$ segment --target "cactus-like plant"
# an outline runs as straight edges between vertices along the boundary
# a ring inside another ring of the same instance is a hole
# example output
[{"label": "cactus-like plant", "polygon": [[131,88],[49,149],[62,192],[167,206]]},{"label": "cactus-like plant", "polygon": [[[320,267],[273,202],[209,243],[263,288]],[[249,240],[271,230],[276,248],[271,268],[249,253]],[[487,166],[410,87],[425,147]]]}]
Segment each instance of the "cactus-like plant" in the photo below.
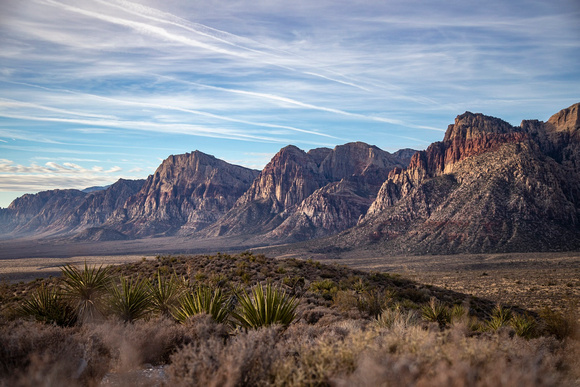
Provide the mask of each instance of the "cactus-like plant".
[{"label": "cactus-like plant", "polygon": [[63,295],[71,304],[75,309],[80,321],[84,322],[92,320],[101,316],[103,311],[102,297],[107,291],[111,282],[110,270],[106,267],[101,266],[88,268],[86,261],[82,270],[75,266],[67,265],[61,268],[64,286],[63,291]]},{"label": "cactus-like plant", "polygon": [[184,280],[178,278],[175,274],[168,278],[162,276],[160,271],[158,269],[156,281],[153,283],[149,282],[149,290],[153,311],[164,316],[171,316],[173,312],[179,304],[180,299],[184,292],[186,285]]},{"label": "cactus-like plant", "polygon": [[51,324],[56,324],[62,326],[70,326],[74,325],[77,319],[77,315],[74,309],[66,301],[58,290],[54,288],[50,288],[43,284],[33,293],[31,297],[23,301],[19,308],[19,314],[32,317],[38,321]]},{"label": "cactus-like plant", "polygon": [[426,321],[433,322],[437,322],[442,328],[451,322],[451,312],[445,305],[440,302],[433,296],[430,300],[429,304],[423,305],[421,308],[421,314],[422,318]]},{"label": "cactus-like plant", "polygon": [[151,298],[148,290],[150,286],[146,280],[131,280],[121,276],[119,285],[111,287],[109,300],[109,311],[126,322],[131,322],[146,317],[151,311]]},{"label": "cactus-like plant", "polygon": [[239,324],[247,328],[256,328],[279,324],[283,326],[288,326],[296,317],[296,309],[298,305],[298,300],[294,297],[290,297],[283,291],[268,284],[265,289],[261,284],[254,286],[249,294],[244,290],[238,292],[238,309],[233,315]]},{"label": "cactus-like plant", "polygon": [[226,323],[230,315],[230,297],[224,293],[221,288],[212,289],[206,286],[200,286],[192,292],[185,293],[181,298],[178,306],[173,312],[174,318],[181,322],[185,322],[189,318],[195,315],[204,313],[210,315],[217,323]]}]

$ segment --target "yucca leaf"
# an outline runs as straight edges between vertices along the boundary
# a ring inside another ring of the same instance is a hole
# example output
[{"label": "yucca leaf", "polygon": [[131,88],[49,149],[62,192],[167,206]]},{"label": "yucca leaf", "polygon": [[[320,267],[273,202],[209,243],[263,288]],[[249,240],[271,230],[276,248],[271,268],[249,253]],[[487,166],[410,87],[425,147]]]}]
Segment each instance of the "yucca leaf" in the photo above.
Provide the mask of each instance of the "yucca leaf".
[{"label": "yucca leaf", "polygon": [[277,288],[273,288],[269,283],[264,291],[263,285],[259,284],[252,288],[250,296],[245,290],[238,291],[238,310],[233,313],[234,318],[243,326],[249,328],[255,328],[279,324],[287,327],[296,317],[296,309],[298,305],[296,298],[287,296],[285,292]]},{"label": "yucca leaf", "polygon": [[149,292],[149,285],[147,280],[131,280],[121,276],[119,285],[111,287],[110,291],[109,306],[109,310],[114,314],[126,322],[131,322],[145,317],[151,312],[151,300]]},{"label": "yucca leaf", "polygon": [[211,315],[214,320],[219,323],[226,323],[230,314],[230,297],[225,294],[221,288],[212,289],[206,286],[199,286],[192,292],[185,293],[181,298],[178,307],[174,310],[173,315],[177,320],[183,322],[194,315],[205,313]]},{"label": "yucca leaf", "polygon": [[63,293],[64,297],[68,299],[74,307],[80,320],[84,322],[94,319],[102,315],[102,297],[106,292],[111,282],[110,271],[108,267],[99,266],[98,268],[94,266],[89,268],[86,262],[82,271],[75,266],[67,265],[61,268],[64,284]]}]

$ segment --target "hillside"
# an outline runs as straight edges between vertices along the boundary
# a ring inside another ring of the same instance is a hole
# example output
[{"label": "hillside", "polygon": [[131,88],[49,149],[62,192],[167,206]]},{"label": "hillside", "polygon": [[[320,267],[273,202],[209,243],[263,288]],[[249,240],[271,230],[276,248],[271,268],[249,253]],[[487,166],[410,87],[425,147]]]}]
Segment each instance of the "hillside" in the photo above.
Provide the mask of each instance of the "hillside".
[{"label": "hillside", "polygon": [[569,250],[580,248],[580,153],[578,104],[556,114],[545,123],[538,121],[525,121],[517,128],[499,119],[478,114],[466,113],[458,117],[448,129],[442,142],[435,143],[413,157],[408,168],[392,170],[366,215],[357,226],[338,237],[327,241],[326,245],[351,246],[374,246],[389,253],[431,254]]}]

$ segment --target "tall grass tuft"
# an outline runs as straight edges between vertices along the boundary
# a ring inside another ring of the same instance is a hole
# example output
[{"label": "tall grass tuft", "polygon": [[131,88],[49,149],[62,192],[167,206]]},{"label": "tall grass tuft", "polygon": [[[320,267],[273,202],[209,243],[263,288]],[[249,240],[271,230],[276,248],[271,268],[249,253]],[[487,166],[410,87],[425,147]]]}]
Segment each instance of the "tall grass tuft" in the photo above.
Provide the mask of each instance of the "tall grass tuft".
[{"label": "tall grass tuft", "polygon": [[451,322],[451,313],[449,309],[443,304],[434,297],[433,296],[430,300],[429,304],[423,305],[421,308],[421,316],[425,321],[432,322],[437,322],[440,327],[444,327]]},{"label": "tall grass tuft", "polygon": [[534,337],[536,329],[536,320],[532,317],[528,315],[524,315],[514,314],[509,322],[511,327],[512,327],[517,335],[524,338],[529,339]]},{"label": "tall grass tuft", "polygon": [[488,328],[492,330],[497,330],[502,327],[509,325],[512,318],[512,313],[510,309],[503,307],[498,303],[493,310],[491,314],[491,318],[487,323]]},{"label": "tall grass tuft", "polygon": [[71,326],[75,324],[77,320],[77,315],[74,309],[66,301],[58,290],[54,288],[50,288],[43,284],[36,291],[30,298],[23,301],[19,308],[19,314],[32,317],[36,320],[44,323],[55,324],[61,326]]},{"label": "tall grass tuft", "polygon": [[84,270],[81,270],[75,266],[67,265],[61,268],[62,272],[64,285],[64,295],[71,303],[75,309],[81,322],[91,321],[102,316],[103,308],[102,300],[108,289],[111,282],[110,270],[106,267],[94,267],[89,268],[85,261]]},{"label": "tall grass tuft", "polygon": [[193,292],[189,292],[182,296],[178,306],[173,313],[174,318],[183,323],[192,316],[200,314],[209,314],[217,323],[226,323],[229,318],[231,301],[229,296],[225,294],[221,288],[212,289],[206,286],[198,286]]},{"label": "tall grass tuft", "polygon": [[415,311],[411,310],[406,311],[401,308],[399,304],[394,307],[383,310],[381,314],[377,316],[375,322],[378,327],[383,328],[392,328],[396,327],[403,328],[407,328],[411,326],[417,325],[418,321],[418,315]]},{"label": "tall grass tuft", "polygon": [[233,315],[240,325],[247,328],[257,328],[279,324],[286,327],[292,323],[296,317],[296,309],[298,305],[298,300],[294,297],[290,297],[283,291],[278,288],[274,288],[271,284],[267,285],[265,291],[262,285],[258,284],[252,288],[251,295],[244,291],[238,293],[238,309]]},{"label": "tall grass tuft", "polygon": [[160,315],[167,317],[170,317],[179,304],[179,301],[185,290],[185,283],[174,274],[168,279],[160,274],[162,273],[158,269],[156,281],[155,283],[150,283],[149,290],[153,310]]},{"label": "tall grass tuft", "polygon": [[148,290],[149,286],[147,280],[131,280],[121,276],[119,285],[111,287],[109,300],[109,311],[124,321],[129,323],[147,316],[151,311],[151,299]]}]

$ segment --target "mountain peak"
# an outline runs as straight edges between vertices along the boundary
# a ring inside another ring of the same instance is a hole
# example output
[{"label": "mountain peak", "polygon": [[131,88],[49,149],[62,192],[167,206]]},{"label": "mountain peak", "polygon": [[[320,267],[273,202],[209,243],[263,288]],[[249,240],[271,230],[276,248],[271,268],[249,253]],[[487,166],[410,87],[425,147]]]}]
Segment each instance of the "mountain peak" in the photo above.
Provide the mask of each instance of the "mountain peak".
[{"label": "mountain peak", "polygon": [[463,114],[456,117],[454,124],[449,125],[444,138],[444,142],[459,138],[465,140],[469,140],[479,136],[484,133],[503,134],[509,133],[518,130],[510,124],[498,118],[484,115],[480,113],[472,113],[468,111]]},{"label": "mountain peak", "polygon": [[577,103],[553,115],[547,122],[552,129],[557,132],[566,132],[573,133],[580,129],[580,103]]}]

